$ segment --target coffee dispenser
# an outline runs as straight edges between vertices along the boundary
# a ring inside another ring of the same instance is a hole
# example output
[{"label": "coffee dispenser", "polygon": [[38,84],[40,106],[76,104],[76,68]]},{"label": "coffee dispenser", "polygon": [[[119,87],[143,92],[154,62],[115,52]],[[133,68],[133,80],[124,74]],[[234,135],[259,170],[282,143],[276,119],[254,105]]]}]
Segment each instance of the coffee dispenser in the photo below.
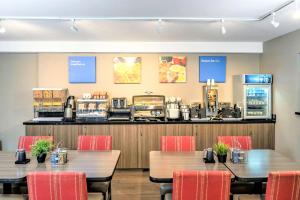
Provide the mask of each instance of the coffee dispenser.
[{"label": "coffee dispenser", "polygon": [[75,118],[76,110],[75,97],[73,96],[69,96],[67,99],[66,104],[65,102],[64,115],[64,121],[73,121]]}]

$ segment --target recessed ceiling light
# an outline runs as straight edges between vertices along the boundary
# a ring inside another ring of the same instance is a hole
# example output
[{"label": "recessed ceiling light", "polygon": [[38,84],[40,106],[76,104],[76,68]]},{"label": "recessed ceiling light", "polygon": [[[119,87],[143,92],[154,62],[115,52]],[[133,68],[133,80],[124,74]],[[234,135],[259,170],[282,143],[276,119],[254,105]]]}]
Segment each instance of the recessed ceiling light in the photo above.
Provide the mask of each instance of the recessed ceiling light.
[{"label": "recessed ceiling light", "polygon": [[276,28],[278,28],[280,24],[278,21],[277,22],[275,18],[276,14],[274,11],[272,14],[272,19],[270,23]]}]

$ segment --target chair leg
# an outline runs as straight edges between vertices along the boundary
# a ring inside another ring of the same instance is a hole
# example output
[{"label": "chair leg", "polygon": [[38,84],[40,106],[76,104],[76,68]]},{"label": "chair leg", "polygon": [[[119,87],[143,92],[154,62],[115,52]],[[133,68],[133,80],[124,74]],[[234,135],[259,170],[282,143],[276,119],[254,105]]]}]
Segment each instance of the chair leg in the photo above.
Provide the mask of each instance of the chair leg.
[{"label": "chair leg", "polygon": [[109,200],[112,200],[111,185],[111,181],[109,184],[108,191]]},{"label": "chair leg", "polygon": [[103,200],[106,200],[106,192],[101,194],[103,195]]}]

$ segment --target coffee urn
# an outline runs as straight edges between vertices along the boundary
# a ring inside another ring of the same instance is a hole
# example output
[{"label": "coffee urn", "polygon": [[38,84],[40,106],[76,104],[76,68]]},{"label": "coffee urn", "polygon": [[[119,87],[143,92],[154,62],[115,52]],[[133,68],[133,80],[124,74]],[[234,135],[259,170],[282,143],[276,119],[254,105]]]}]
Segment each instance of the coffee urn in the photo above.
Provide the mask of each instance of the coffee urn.
[{"label": "coffee urn", "polygon": [[183,120],[186,121],[190,120],[190,110],[188,105],[181,105],[180,108],[181,113],[182,117]]},{"label": "coffee urn", "polygon": [[75,101],[75,97],[73,96],[69,96],[67,99],[67,101],[65,105],[64,112],[64,121],[74,121],[75,117],[76,106]]}]

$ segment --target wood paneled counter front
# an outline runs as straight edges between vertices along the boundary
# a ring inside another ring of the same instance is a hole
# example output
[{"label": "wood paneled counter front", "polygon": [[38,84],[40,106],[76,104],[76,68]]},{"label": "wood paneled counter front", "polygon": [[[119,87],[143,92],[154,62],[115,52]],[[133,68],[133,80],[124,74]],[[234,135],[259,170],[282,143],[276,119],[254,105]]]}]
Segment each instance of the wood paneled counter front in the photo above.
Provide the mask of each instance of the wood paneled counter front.
[{"label": "wood paneled counter front", "polygon": [[71,122],[38,122],[28,121],[23,123],[26,127],[26,135],[49,135],[54,136],[55,143],[62,141],[64,146],[71,149],[76,149],[77,145],[77,135],[111,135],[113,138],[113,150],[121,150],[121,156],[119,161],[118,168],[149,168],[149,151],[160,150],[160,136],[169,135],[183,136],[184,135],[196,136],[197,144],[197,150],[202,150],[205,148],[212,147],[216,142],[218,135],[246,135],[252,137],[253,148],[262,149],[274,149],[275,141],[275,122],[270,120],[253,120],[251,121],[237,121],[231,122],[225,121],[209,122],[211,121],[201,122],[118,122],[105,122],[93,123]]}]

